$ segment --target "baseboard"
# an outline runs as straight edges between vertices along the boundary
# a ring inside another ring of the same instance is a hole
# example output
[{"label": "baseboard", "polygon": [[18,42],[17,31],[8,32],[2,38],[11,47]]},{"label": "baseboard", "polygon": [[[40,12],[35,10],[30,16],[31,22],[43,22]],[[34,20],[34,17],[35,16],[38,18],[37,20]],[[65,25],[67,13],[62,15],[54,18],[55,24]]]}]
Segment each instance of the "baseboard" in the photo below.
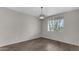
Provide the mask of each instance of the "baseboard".
[{"label": "baseboard", "polygon": [[[37,39],[42,39],[40,38],[45,39],[52,40],[58,42],[71,45],[79,47],[79,46],[72,44],[60,41],[52,39],[51,39],[44,37],[37,37],[39,38],[35,38],[28,40],[27,41],[29,41]],[[9,44],[1,47],[6,47],[7,46],[16,44],[21,43],[26,41],[22,41],[21,42],[17,42],[12,44]]]},{"label": "baseboard", "polygon": [[40,38],[48,39],[59,42],[71,45],[76,46],[78,46],[79,48],[79,46],[74,44],[65,42],[63,41],[52,39],[51,39],[47,37],[42,37]]},{"label": "baseboard", "polygon": [[[2,46],[0,48],[3,47],[4,47],[16,44],[21,43],[26,41],[25,39],[24,41],[22,41],[10,44]],[[29,41],[42,38],[44,37],[37,37],[39,38],[35,38],[28,40],[27,41]]]}]

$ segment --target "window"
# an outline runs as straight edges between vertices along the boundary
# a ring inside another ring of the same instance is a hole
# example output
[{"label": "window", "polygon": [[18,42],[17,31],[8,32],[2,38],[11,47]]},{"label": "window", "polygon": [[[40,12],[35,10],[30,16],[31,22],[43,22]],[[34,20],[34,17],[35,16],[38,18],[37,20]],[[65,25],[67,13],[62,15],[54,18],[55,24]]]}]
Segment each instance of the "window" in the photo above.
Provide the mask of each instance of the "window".
[{"label": "window", "polygon": [[55,18],[50,18],[48,21],[48,31],[54,31],[59,32],[63,32],[64,28],[64,17],[57,17]]}]

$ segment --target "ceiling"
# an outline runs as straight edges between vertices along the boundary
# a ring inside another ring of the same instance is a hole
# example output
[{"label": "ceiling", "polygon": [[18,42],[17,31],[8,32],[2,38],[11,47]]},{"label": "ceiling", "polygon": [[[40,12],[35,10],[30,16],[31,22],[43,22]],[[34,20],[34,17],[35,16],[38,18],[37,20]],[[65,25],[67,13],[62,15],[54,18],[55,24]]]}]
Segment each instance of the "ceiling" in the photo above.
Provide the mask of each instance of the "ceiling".
[{"label": "ceiling", "polygon": [[[43,9],[43,13],[45,16],[49,16],[54,15],[56,14],[65,12],[73,10],[79,9],[78,7],[44,7]],[[19,12],[28,14],[34,16],[38,17],[41,13],[41,8],[39,7],[8,7],[8,8]]]}]

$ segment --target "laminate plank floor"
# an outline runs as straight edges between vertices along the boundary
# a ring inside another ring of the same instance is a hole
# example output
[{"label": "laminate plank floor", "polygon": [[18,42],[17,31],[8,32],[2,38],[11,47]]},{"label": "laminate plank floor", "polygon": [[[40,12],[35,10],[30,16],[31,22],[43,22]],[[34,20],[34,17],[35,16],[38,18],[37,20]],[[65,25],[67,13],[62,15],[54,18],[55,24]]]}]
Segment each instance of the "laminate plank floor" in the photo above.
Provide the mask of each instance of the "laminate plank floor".
[{"label": "laminate plank floor", "polygon": [[68,44],[61,42],[57,41],[44,38],[39,38],[31,40],[18,43],[9,45],[8,46],[0,47],[0,51],[79,51],[79,47],[74,45]]}]

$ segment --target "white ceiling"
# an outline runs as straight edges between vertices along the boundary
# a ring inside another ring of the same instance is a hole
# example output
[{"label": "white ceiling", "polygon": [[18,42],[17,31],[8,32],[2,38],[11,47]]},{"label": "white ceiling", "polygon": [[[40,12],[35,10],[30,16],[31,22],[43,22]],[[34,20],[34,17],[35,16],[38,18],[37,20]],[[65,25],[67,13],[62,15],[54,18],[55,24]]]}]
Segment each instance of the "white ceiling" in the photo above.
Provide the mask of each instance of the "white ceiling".
[{"label": "white ceiling", "polygon": [[[65,12],[73,10],[79,9],[78,7],[44,7],[43,9],[43,13],[45,16],[49,16],[54,15],[56,14]],[[28,14],[34,16],[38,17],[39,16],[41,12],[41,8],[39,7],[8,7],[8,8],[19,12]]]}]

